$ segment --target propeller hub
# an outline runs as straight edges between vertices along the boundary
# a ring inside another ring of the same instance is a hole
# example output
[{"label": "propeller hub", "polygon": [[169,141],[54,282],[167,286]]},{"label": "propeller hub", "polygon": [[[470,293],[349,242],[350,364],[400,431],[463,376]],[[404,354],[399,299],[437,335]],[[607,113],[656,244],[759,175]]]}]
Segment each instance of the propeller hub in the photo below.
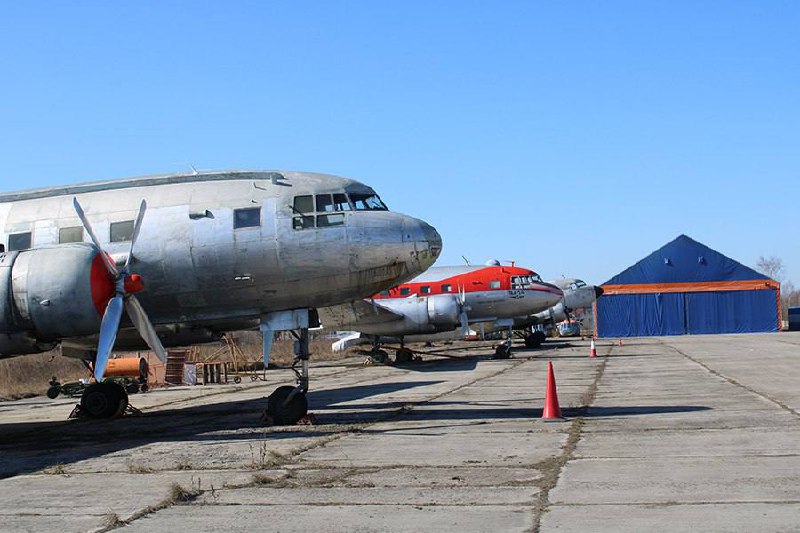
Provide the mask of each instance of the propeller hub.
[{"label": "propeller hub", "polygon": [[124,288],[126,294],[133,294],[142,291],[144,287],[144,283],[140,275],[136,274],[131,274],[126,276],[124,280]]}]

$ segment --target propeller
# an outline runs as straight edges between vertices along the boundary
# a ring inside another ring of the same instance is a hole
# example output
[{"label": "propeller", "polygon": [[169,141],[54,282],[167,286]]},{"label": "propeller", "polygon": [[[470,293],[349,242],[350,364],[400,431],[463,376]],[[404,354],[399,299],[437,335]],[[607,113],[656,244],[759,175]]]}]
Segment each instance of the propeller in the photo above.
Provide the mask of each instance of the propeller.
[{"label": "propeller", "polygon": [[143,288],[141,277],[129,271],[133,255],[133,249],[139,234],[147,206],[145,200],[141,202],[134,225],[127,257],[123,266],[119,269],[109,255],[105,252],[77,198],[73,198],[73,205],[83,225],[94,244],[98,249],[106,267],[115,284],[115,295],[109,300],[102,319],[94,368],[95,379],[99,381],[103,378],[111,352],[115,343],[123,310],[125,309],[134,326],[143,339],[160,360],[166,364],[167,353],[146,313],[134,294]]}]

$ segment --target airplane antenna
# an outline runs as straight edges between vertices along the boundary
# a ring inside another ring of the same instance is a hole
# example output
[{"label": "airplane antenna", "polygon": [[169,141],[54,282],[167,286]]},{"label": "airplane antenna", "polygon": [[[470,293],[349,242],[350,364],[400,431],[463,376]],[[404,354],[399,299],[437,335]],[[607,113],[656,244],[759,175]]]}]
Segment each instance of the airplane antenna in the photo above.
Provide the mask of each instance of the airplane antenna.
[{"label": "airplane antenna", "polygon": [[462,255],[462,257],[464,260],[467,266],[471,266],[471,265],[470,261],[465,257],[467,256]]},{"label": "airplane antenna", "polygon": [[195,166],[190,163],[188,163],[188,166],[191,168],[193,176],[198,174],[197,168],[196,170]]}]

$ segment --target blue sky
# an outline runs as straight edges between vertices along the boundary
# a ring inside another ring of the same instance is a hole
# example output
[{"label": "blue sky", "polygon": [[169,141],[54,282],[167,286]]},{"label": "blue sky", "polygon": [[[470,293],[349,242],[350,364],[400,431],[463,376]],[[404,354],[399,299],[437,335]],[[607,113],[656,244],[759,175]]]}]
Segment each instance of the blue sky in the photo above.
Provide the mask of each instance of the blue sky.
[{"label": "blue sky", "polygon": [[316,2],[4,2],[0,12],[0,191],[101,179],[198,169],[248,168],[320,171],[357,178],[373,186],[392,209],[424,218],[438,228],[446,244],[439,264],[460,263],[462,254],[477,264],[494,257],[532,268],[548,278],[570,275],[601,283],[682,233],[753,267],[760,255],[782,257],[788,278],[800,286],[800,62],[800,3],[787,1],[431,2],[320,1]]}]

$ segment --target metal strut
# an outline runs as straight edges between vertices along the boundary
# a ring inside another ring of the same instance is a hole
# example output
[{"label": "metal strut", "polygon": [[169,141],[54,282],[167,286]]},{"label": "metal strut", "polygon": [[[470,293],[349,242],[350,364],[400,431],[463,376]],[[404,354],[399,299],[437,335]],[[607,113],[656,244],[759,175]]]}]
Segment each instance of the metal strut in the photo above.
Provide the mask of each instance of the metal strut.
[{"label": "metal strut", "polygon": [[[299,335],[294,329],[290,332],[295,339],[295,358],[291,367],[296,376],[297,386],[287,400],[290,401],[293,396],[298,393],[306,393],[309,389],[309,361],[310,357],[309,348],[309,332],[308,328],[300,328]],[[301,368],[298,370],[298,364]]]}]

